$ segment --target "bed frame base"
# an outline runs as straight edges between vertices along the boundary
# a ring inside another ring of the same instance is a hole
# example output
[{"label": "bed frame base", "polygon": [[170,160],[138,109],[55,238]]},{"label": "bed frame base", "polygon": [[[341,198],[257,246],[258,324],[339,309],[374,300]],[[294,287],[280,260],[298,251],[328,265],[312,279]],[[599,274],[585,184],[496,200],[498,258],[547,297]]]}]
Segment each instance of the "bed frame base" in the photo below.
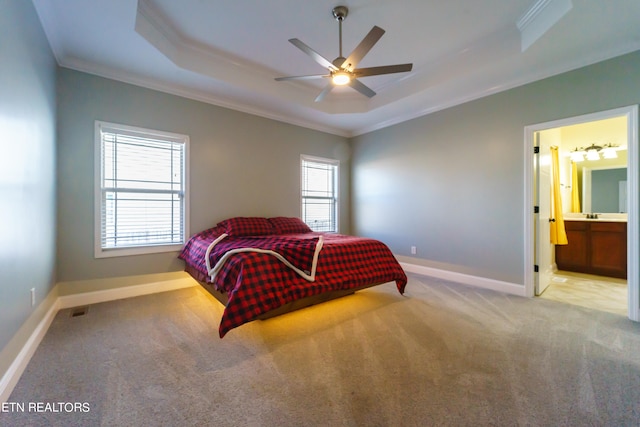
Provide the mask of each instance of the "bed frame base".
[{"label": "bed frame base", "polygon": [[[311,296],[287,303],[275,309],[265,313],[255,319],[264,320],[294,311],[314,305],[353,294],[357,291],[382,284],[383,283],[375,283],[377,284],[366,285],[350,289],[332,291],[322,294]],[[204,289],[226,307],[228,300],[227,294],[219,291],[210,284],[205,282],[198,281]]]}]

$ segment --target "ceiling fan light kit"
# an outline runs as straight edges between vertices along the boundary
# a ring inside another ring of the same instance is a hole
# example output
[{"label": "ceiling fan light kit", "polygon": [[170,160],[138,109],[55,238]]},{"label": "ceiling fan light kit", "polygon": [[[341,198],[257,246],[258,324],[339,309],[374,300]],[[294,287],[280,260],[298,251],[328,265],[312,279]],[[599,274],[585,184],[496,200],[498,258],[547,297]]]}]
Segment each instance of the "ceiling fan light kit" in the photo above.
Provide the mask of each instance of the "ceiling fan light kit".
[{"label": "ceiling fan light kit", "polygon": [[338,85],[345,85],[351,82],[351,76],[346,72],[339,71],[332,74],[332,80],[333,84]]},{"label": "ceiling fan light kit", "polygon": [[278,81],[303,80],[329,78],[329,83],[316,98],[316,102],[321,101],[331,90],[335,86],[347,85],[369,98],[375,96],[375,92],[357,79],[363,77],[412,71],[412,63],[362,68],[354,68],[378,41],[385,32],[382,28],[374,26],[360,43],[347,58],[343,57],[342,50],[342,23],[348,15],[348,8],[344,6],[337,6],[332,9],[332,15],[339,23],[339,56],[331,62],[297,38],[289,39],[289,42],[307,54],[319,64],[328,70],[328,74],[280,77],[274,79]]}]

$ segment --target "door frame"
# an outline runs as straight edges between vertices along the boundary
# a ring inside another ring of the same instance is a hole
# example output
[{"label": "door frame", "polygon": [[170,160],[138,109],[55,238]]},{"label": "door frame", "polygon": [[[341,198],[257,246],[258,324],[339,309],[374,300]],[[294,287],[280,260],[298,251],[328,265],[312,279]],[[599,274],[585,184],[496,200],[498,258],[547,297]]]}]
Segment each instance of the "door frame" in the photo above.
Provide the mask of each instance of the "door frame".
[{"label": "door frame", "polygon": [[534,258],[535,254],[533,192],[534,170],[533,164],[534,158],[533,148],[535,143],[534,136],[536,132],[544,130],[623,116],[627,117],[627,144],[628,148],[627,177],[628,210],[627,233],[627,271],[628,293],[628,316],[631,320],[640,321],[640,285],[639,208],[639,198],[638,191],[640,190],[638,148],[638,104],[624,107],[532,125],[524,127],[524,172],[525,176],[524,201],[524,217],[525,229],[524,254],[525,258],[524,262],[525,270],[524,275],[525,293],[527,297],[534,297]]}]

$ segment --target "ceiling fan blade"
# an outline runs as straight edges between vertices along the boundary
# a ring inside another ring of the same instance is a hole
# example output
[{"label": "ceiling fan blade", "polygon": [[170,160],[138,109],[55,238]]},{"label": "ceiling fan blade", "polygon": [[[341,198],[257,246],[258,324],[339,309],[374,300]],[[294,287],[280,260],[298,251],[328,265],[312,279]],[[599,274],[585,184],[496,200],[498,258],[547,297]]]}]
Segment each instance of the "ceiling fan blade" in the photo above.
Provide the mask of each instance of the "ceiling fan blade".
[{"label": "ceiling fan blade", "polygon": [[288,41],[304,52],[322,66],[331,70],[337,70],[336,66],[332,64],[333,63],[322,56],[303,42],[296,38],[293,38]]},{"label": "ceiling fan blade", "polygon": [[362,59],[377,42],[382,36],[386,31],[375,25],[360,43],[346,59],[343,63],[341,68],[346,68],[353,70]]},{"label": "ceiling fan blade", "polygon": [[333,86],[332,82],[331,84],[330,82],[320,93],[315,99],[315,102],[319,102],[323,100],[328,93],[332,90]]},{"label": "ceiling fan blade", "polygon": [[327,78],[331,76],[329,75],[322,75],[318,74],[316,75],[310,75],[294,76],[278,77],[274,79],[277,81],[300,80],[306,80],[322,78]]},{"label": "ceiling fan blade", "polygon": [[412,70],[412,66],[411,62],[406,64],[400,64],[385,66],[381,66],[364,68],[356,69],[353,71],[356,77],[361,77],[378,75],[396,73],[404,72],[408,72]]},{"label": "ceiling fan blade", "polygon": [[376,95],[376,92],[375,92],[371,89],[356,79],[352,79],[348,85],[362,94],[370,98]]}]

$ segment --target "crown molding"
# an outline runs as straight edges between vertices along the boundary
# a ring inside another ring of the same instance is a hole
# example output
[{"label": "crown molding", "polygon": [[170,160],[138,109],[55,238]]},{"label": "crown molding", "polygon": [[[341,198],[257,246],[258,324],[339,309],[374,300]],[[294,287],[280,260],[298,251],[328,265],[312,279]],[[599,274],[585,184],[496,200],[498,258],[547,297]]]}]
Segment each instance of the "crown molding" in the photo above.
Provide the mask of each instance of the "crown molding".
[{"label": "crown molding", "polygon": [[178,85],[144,77],[134,76],[127,72],[104,67],[78,60],[67,59],[58,64],[62,67],[145,88],[213,105],[224,108],[305,128],[344,137],[351,137],[352,133],[345,129],[322,124],[315,121],[302,119],[240,102],[203,92],[199,90],[182,87]]},{"label": "crown molding", "polygon": [[142,87],[249,114],[285,123],[339,136],[349,138],[372,132],[449,108],[530,83],[636,51],[640,49],[640,41],[634,41],[615,50],[604,53],[595,53],[578,61],[549,69],[530,75],[522,75],[517,79],[463,96],[432,105],[428,108],[413,111],[409,113],[397,115],[390,119],[377,122],[373,125],[350,129],[341,128],[320,123],[314,120],[307,120],[286,114],[225,98],[193,89],[185,88],[175,84],[134,76],[130,73],[85,62],[68,58],[64,58],[58,61],[59,66]]},{"label": "crown molding", "polygon": [[372,125],[354,129],[351,133],[353,137],[368,133],[398,124],[466,103],[508,90],[568,72],[640,50],[640,41],[632,41],[627,44],[616,49],[605,52],[595,52],[587,57],[583,57],[578,61],[563,64],[548,68],[539,72],[525,75],[521,74],[519,78],[513,79],[491,87],[486,89],[481,89],[460,97],[453,98],[441,103],[434,104],[427,108],[396,116],[388,120],[378,122]]},{"label": "crown molding", "polygon": [[572,0],[538,0],[516,23],[517,27],[521,34],[521,51],[524,52],[532,45],[565,15],[573,8]]}]

